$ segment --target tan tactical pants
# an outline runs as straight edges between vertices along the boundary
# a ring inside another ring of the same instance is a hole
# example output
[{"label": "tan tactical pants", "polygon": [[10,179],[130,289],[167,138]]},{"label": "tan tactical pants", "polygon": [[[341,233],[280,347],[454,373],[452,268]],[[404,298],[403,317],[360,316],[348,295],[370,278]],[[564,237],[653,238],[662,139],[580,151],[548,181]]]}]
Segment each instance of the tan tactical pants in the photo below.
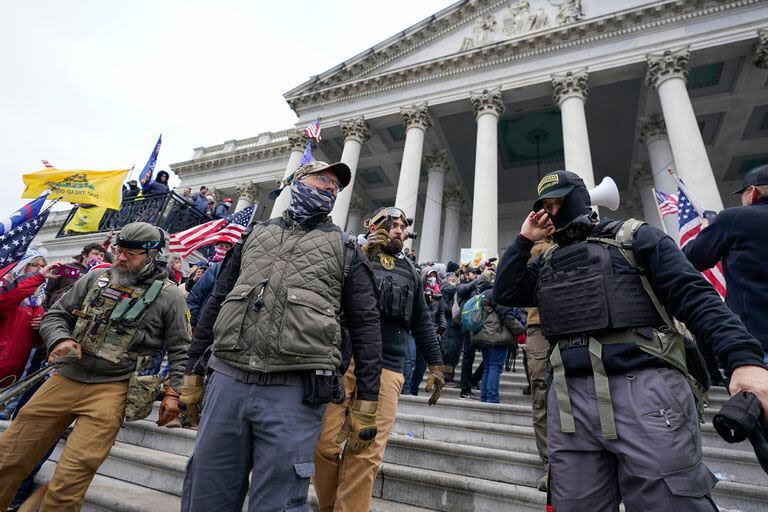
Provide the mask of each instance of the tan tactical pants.
[{"label": "tan tactical pants", "polygon": [[383,458],[384,451],[395,420],[398,398],[404,381],[403,374],[384,369],[381,375],[377,414],[377,435],[375,441],[359,454],[342,453],[336,438],[345,420],[348,406],[355,389],[354,367],[352,363],[344,377],[346,396],[345,402],[341,405],[329,404],[326,410],[320,435],[315,452],[315,471],[314,484],[317,495],[320,512],[352,512],[369,511],[374,481]]},{"label": "tan tactical pants", "polygon": [[5,510],[13,498],[20,484],[52,445],[74,420],[75,424],[68,438],[41,506],[40,511],[75,512],[80,510],[86,491],[98,468],[107,456],[114,442],[123,419],[127,390],[127,381],[121,382],[90,384],[81,383],[56,374],[47,381],[21,410],[17,417],[0,437],[0,510]]},{"label": "tan tactical pants", "polygon": [[526,346],[528,371],[530,376],[533,417],[533,426],[538,453],[545,464],[548,462],[547,445],[547,385],[546,385],[549,343],[543,335],[539,326],[532,326],[527,329]]}]

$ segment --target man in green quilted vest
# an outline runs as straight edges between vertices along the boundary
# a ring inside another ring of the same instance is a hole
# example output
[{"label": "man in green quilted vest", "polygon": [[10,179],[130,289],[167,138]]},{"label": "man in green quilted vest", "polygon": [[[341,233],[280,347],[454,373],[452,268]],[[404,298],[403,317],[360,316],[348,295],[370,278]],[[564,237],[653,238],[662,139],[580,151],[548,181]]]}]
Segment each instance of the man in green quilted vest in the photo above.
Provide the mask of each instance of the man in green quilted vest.
[{"label": "man in green quilted vest", "polygon": [[155,358],[159,357],[165,343],[171,368],[170,385],[161,408],[159,424],[165,424],[178,414],[178,394],[173,390],[180,390],[190,333],[185,299],[179,288],[168,279],[166,270],[156,259],[165,242],[164,232],[148,223],[137,222],[126,225],[120,232],[114,250],[115,259],[113,268],[91,271],[75,283],[45,315],[40,326],[40,334],[49,352],[49,363],[56,366],[56,372],[35,394],[0,438],[0,510],[5,510],[20,483],[70,424],[75,421],[43,500],[42,510],[79,511],[87,489],[95,473],[110,451],[124,418],[139,419],[151,412],[158,386],[146,386],[149,381],[159,385],[160,379],[152,376]]},{"label": "man in green quilted vest", "polygon": [[372,268],[357,246],[328,218],[338,194],[352,179],[347,164],[310,161],[296,171],[290,183],[291,206],[280,216],[250,227],[224,260],[212,293],[200,315],[192,342],[181,400],[188,407],[197,407],[202,393],[203,371],[199,362],[210,349],[204,407],[195,448],[187,466],[182,497],[182,511],[241,510],[250,484],[249,512],[305,511],[310,476],[314,475],[313,454],[327,402],[345,398],[341,382],[343,354],[349,356],[342,338],[342,322],[347,332],[355,365],[356,397],[349,413],[350,443],[361,449],[376,439],[376,412],[382,363],[379,315]]}]

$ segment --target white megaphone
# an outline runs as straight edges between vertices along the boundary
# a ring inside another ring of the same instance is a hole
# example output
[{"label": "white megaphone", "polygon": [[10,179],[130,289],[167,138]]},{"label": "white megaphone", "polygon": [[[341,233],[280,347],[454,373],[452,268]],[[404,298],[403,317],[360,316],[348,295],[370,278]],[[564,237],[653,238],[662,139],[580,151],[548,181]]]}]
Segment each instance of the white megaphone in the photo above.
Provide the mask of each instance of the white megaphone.
[{"label": "white megaphone", "polygon": [[602,206],[614,211],[618,209],[620,201],[619,191],[615,182],[611,177],[605,177],[600,184],[593,189],[588,191],[591,201],[592,206]]}]

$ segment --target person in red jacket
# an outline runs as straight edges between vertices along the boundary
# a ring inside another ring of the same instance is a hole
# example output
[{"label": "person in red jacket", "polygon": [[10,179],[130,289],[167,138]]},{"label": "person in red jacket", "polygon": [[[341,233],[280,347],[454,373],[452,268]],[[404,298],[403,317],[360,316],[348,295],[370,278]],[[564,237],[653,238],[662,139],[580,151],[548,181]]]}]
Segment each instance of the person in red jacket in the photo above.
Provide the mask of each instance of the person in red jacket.
[{"label": "person in red jacket", "polygon": [[2,279],[2,288],[0,288],[0,389],[11,385],[21,378],[28,358],[34,345],[40,342],[38,331],[44,311],[42,304],[45,297],[46,278],[58,278],[52,271],[60,265],[56,263],[48,265],[42,254],[34,250],[29,250],[25,255]]}]

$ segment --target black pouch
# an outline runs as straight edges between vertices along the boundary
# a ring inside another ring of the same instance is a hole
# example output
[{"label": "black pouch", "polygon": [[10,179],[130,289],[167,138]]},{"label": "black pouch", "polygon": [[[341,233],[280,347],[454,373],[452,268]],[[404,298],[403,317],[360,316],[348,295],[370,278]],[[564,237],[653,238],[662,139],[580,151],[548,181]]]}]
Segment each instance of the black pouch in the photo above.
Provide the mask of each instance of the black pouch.
[{"label": "black pouch", "polygon": [[335,372],[328,372],[319,370],[316,372],[310,372],[304,375],[304,392],[303,403],[313,406],[326,404],[332,401],[335,397],[335,391],[341,385]]}]

